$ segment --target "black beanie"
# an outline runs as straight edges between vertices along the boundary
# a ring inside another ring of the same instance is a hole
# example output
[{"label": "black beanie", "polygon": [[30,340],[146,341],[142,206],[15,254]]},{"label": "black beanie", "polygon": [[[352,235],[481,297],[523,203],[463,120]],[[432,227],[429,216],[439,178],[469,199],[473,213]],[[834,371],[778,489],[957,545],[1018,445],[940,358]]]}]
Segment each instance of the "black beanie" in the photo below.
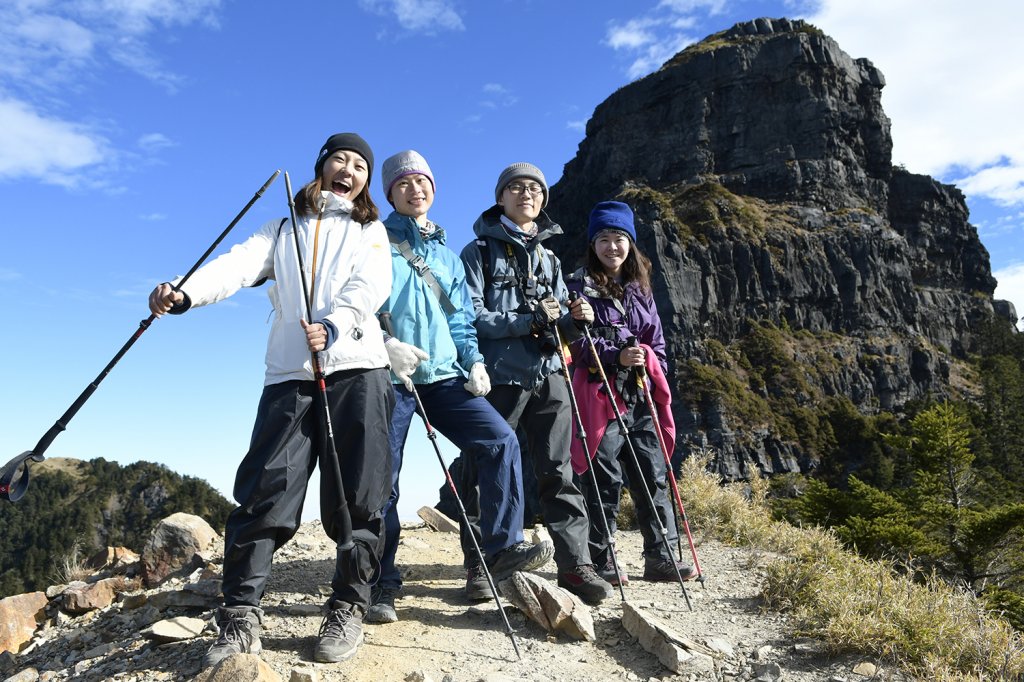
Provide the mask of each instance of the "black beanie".
[{"label": "black beanie", "polygon": [[319,177],[326,159],[337,150],[349,150],[357,152],[368,162],[368,172],[367,185],[372,175],[374,160],[372,150],[366,141],[356,133],[340,133],[330,136],[321,148],[315,164],[315,177]]}]

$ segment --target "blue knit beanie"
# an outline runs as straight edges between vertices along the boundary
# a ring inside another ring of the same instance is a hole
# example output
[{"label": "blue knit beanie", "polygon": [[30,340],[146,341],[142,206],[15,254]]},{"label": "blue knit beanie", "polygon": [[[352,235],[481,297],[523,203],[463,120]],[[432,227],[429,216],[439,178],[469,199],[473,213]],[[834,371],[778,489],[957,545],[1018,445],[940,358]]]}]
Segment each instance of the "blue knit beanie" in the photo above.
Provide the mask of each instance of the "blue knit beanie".
[{"label": "blue knit beanie", "polygon": [[616,230],[626,233],[632,241],[636,242],[636,233],[634,225],[634,215],[630,207],[626,203],[615,201],[604,201],[596,204],[590,213],[588,229],[588,236],[589,242],[593,242],[600,232],[604,230]]}]

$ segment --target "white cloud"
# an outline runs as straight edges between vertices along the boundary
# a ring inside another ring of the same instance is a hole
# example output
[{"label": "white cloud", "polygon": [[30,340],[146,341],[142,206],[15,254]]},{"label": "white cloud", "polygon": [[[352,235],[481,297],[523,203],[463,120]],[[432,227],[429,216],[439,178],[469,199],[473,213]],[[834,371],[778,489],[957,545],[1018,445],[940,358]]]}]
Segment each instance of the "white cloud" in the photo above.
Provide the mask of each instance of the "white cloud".
[{"label": "white cloud", "polygon": [[688,32],[698,24],[698,19],[692,12],[704,8],[713,13],[721,10],[724,2],[700,0],[663,0],[653,11],[622,23],[610,22],[604,43],[615,50],[624,52],[633,56],[633,60],[627,68],[629,78],[638,78],[655,70],[678,52],[698,39]]},{"label": "white cloud", "polygon": [[852,57],[868,57],[884,74],[887,84],[881,101],[893,124],[893,162],[904,164],[911,172],[926,173],[957,184],[971,194],[988,197],[1002,205],[1024,203],[1024,128],[1018,122],[1024,106],[1024,70],[1017,67],[1024,61],[1024,45],[1018,30],[1024,22],[1024,3],[933,0],[924,12],[921,5],[907,0],[824,0],[807,19],[827,33]]},{"label": "white cloud", "polygon": [[24,102],[9,99],[0,101],[0,178],[35,177],[47,183],[68,186],[77,185],[73,172],[103,162],[109,154],[105,139],[84,127],[70,122],[48,117],[34,110]]},{"label": "white cloud", "polygon": [[1024,163],[1005,160],[1003,165],[996,165],[985,168],[971,175],[954,180],[955,184],[966,193],[972,195],[986,196],[1003,206],[1024,205]]},{"label": "white cloud", "polygon": [[[50,184],[118,191],[102,173],[110,164],[126,156],[96,129],[96,124],[75,120],[76,113],[66,112],[64,90],[82,88],[105,77],[112,63],[172,90],[180,86],[181,78],[164,67],[146,42],[155,31],[197,23],[215,28],[221,0],[66,0],[20,0],[16,2],[0,2],[0,179],[33,177]],[[144,151],[154,152],[170,143],[166,138],[146,136],[138,141]]]},{"label": "white cloud", "polygon": [[667,8],[679,14],[685,14],[704,9],[711,15],[716,15],[722,13],[727,3],[726,0],[661,0],[658,5],[659,8]]},{"label": "white cloud", "polygon": [[155,153],[163,149],[175,146],[175,143],[161,133],[150,133],[140,137],[137,142],[137,146],[145,153]]},{"label": "white cloud", "polygon": [[586,119],[582,119],[578,120],[574,120],[566,122],[566,127],[567,129],[579,132],[585,132],[585,129],[587,121]]},{"label": "white cloud", "polygon": [[480,105],[491,109],[509,107],[517,103],[520,99],[514,93],[502,85],[495,83],[487,83],[482,88],[482,92],[489,97],[481,102]]},{"label": "white cloud", "polygon": [[11,281],[15,280],[20,279],[22,275],[20,272],[7,268],[0,267],[0,281]]},{"label": "white cloud", "polygon": [[71,59],[88,57],[92,52],[95,42],[92,32],[75,22],[61,17],[44,15],[27,16],[21,24],[12,27],[13,31],[21,36],[27,43],[46,47]]},{"label": "white cloud", "polygon": [[[998,299],[1007,300],[1013,303],[1018,317],[1024,316],[1024,263],[1015,263],[993,272],[993,276],[997,279],[998,283],[994,293],[994,298]],[[1024,331],[1024,319],[1018,321],[1018,328]]]},{"label": "white cloud", "polygon": [[677,53],[696,41],[696,38],[683,34],[677,34],[649,45],[643,53],[635,59],[628,69],[629,77],[638,78],[656,70]]},{"label": "white cloud", "polygon": [[465,27],[461,17],[449,0],[359,0],[359,5],[365,10],[381,15],[393,15],[403,29],[414,32],[434,35],[442,31],[463,31]]},{"label": "white cloud", "polygon": [[607,31],[606,43],[615,50],[625,49],[630,50],[641,48],[655,41],[656,36],[653,30],[659,23],[649,19],[631,19],[623,25],[611,25]]}]

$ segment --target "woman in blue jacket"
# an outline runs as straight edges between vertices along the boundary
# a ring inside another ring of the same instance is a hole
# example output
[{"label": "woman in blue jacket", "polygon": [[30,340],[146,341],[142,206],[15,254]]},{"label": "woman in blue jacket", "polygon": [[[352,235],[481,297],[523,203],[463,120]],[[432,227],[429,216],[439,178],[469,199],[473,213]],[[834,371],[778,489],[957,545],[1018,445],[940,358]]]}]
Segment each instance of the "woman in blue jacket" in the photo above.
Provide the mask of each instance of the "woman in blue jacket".
[{"label": "woman in blue jacket", "polygon": [[515,433],[483,397],[490,391],[490,381],[477,341],[463,263],[445,244],[445,231],[426,217],[434,199],[434,177],[426,161],[417,151],[407,150],[386,159],[381,169],[384,194],[395,209],[384,221],[391,244],[392,292],[382,310],[391,314],[394,336],[385,340],[393,372],[396,403],[391,426],[392,490],[385,512],[386,539],[380,574],[366,620],[383,623],[397,621],[394,599],[403,585],[395,561],[400,529],[397,507],[403,451],[416,406],[412,391],[414,386],[426,407],[431,425],[475,461],[482,504],[480,545],[495,583],[520,570],[531,570],[544,565],[555,551],[549,542],[533,545],[523,541],[523,515],[520,452]]}]

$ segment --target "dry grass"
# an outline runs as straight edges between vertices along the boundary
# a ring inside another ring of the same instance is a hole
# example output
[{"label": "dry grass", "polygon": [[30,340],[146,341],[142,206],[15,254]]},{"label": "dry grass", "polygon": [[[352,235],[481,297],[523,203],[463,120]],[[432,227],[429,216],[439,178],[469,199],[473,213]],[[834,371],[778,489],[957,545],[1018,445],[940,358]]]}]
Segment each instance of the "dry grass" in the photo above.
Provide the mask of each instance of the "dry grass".
[{"label": "dry grass", "polygon": [[867,653],[894,662],[924,679],[956,681],[1024,680],[1024,638],[1006,622],[986,611],[972,595],[936,579],[919,584],[894,571],[892,565],[863,559],[844,549],[832,533],[818,528],[805,529],[772,520],[765,498],[768,483],[760,479],[748,485],[724,484],[706,470],[707,460],[691,457],[684,464],[679,486],[692,526],[722,541],[764,553],[766,577],[761,590],[768,607],[792,613],[800,633],[820,638],[834,651]]},{"label": "dry grass", "polygon": [[63,584],[84,580],[95,571],[88,564],[86,558],[82,556],[82,549],[80,544],[77,540],[71,547],[66,555],[60,559],[55,569],[57,582]]}]

